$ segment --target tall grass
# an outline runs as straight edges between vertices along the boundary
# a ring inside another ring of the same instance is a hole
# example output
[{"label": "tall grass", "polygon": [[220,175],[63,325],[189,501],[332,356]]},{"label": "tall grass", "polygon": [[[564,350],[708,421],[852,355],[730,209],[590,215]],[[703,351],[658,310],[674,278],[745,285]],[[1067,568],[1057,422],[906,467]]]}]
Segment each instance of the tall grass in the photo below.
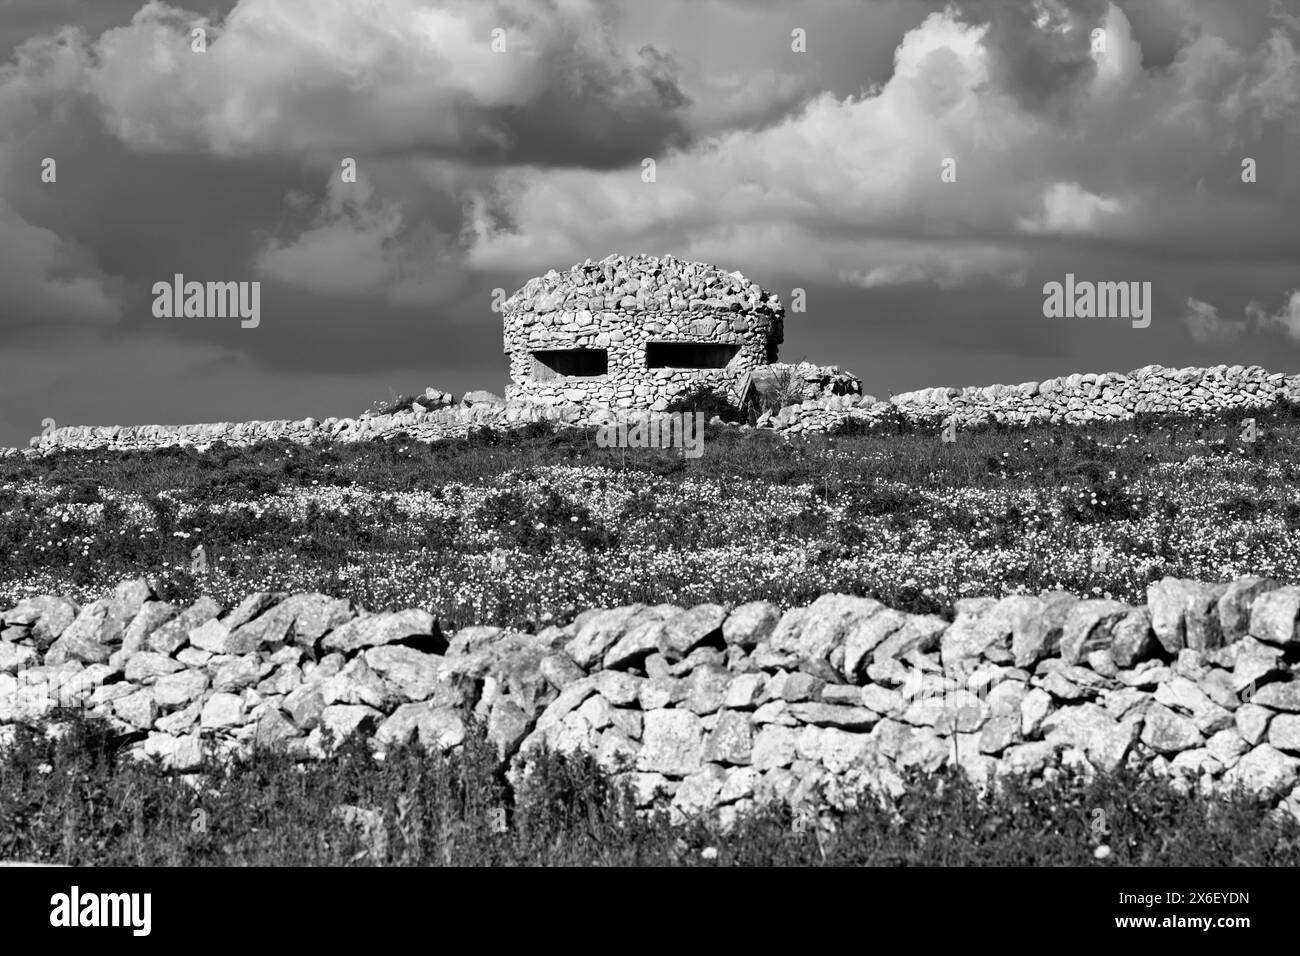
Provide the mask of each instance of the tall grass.
[{"label": "tall grass", "polygon": [[829,817],[826,826],[796,827],[788,806],[772,803],[741,817],[727,833],[705,818],[672,826],[665,812],[637,813],[626,788],[601,770],[590,756],[543,754],[514,791],[480,727],[473,726],[462,751],[445,756],[407,745],[378,760],[357,737],[342,743],[324,761],[296,764],[280,752],[256,751],[242,763],[223,765],[210,757],[197,773],[179,776],[126,757],[112,734],[98,722],[77,717],[64,724],[56,739],[26,727],[0,756],[0,858],[78,865],[1026,865],[1294,866],[1300,862],[1300,823],[1272,816],[1265,801],[1242,794],[1210,798],[1128,770],[1089,781],[1069,772],[1042,786],[1017,778],[984,800],[959,771],[908,774],[902,796]]}]

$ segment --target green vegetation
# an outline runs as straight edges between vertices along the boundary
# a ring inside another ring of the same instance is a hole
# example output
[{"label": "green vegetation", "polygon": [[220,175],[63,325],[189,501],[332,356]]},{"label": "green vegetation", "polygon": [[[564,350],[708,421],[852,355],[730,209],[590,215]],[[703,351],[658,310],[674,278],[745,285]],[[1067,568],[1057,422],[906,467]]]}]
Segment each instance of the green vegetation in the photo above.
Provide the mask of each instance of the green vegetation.
[{"label": "green vegetation", "polygon": [[[870,595],[901,609],[947,614],[960,596],[1058,588],[1138,602],[1150,581],[1169,575],[1214,580],[1253,573],[1300,581],[1300,491],[1293,449],[1300,438],[1300,415],[1289,405],[1258,414],[1258,440],[1241,441],[1241,411],[1212,417],[1144,416],[1134,421],[1073,428],[988,428],[960,432],[955,444],[939,441],[939,425],[885,421],[876,430],[787,440],[767,430],[709,427],[702,458],[686,459],[675,449],[599,448],[591,431],[556,430],[548,423],[427,444],[401,438],[356,445],[297,446],[288,442],[151,452],[71,452],[38,459],[0,460],[0,604],[42,591],[96,597],[123,578],[151,574],[167,598],[188,602],[205,592],[231,604],[253,590],[320,591],[350,598],[370,608],[420,605],[436,612],[447,628],[472,623],[528,627],[566,618],[584,607],[645,601],[683,604],[763,598],[791,606],[831,590]],[[202,544],[209,570],[195,572],[191,554]]]},{"label": "green vegetation", "polygon": [[[638,815],[626,793],[588,758],[542,755],[516,792],[509,789],[492,746],[475,727],[461,752],[442,757],[409,745],[378,760],[354,737],[320,761],[297,765],[279,753],[257,752],[236,769],[209,759],[198,773],[181,777],[122,755],[109,731],[96,721],[73,718],[56,739],[23,727],[12,746],[0,752],[0,859],[96,865],[1023,865],[1295,866],[1300,863],[1300,822],[1272,817],[1265,802],[1244,795],[1210,798],[1127,772],[1088,781],[1068,774],[1038,787],[1016,778],[984,801],[959,771],[911,775],[901,797],[837,815],[834,832],[795,826],[788,807],[771,805],[744,817],[726,834],[701,820],[671,827],[666,814]],[[372,827],[347,820],[343,806],[374,812]]]}]

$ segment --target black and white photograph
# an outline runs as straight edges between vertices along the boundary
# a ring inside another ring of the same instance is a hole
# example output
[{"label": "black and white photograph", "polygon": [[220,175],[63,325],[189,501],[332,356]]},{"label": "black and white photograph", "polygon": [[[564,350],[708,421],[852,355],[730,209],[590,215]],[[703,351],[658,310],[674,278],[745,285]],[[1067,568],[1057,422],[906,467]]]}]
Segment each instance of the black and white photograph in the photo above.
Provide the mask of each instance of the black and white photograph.
[{"label": "black and white photograph", "polygon": [[5,911],[40,934],[169,939],[179,867],[214,895],[304,893],[435,892],[431,869],[457,867],[486,894],[524,869],[675,871],[756,870],[775,899],[788,869],[857,868],[878,909],[934,920],[910,887],[962,886],[963,902],[1069,896],[1077,931],[1110,940],[1172,928],[1230,945],[1269,923],[1268,896],[1300,862],[1300,0],[0,0],[0,884],[32,898]]}]

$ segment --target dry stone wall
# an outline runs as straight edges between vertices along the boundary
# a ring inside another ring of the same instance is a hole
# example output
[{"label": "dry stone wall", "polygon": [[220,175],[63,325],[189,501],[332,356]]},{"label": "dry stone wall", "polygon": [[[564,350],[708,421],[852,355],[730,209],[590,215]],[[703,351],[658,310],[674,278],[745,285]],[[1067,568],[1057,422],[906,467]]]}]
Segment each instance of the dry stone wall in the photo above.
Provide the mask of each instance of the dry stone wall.
[{"label": "dry stone wall", "polygon": [[676,818],[716,813],[724,825],[761,801],[780,800],[808,808],[846,807],[874,792],[898,790],[905,770],[958,765],[986,787],[1011,772],[1047,779],[1069,765],[1090,773],[1139,764],[1183,787],[1247,789],[1300,817],[1300,588],[1257,577],[1214,584],[1168,578],[1152,584],[1143,607],[1057,592],[960,600],[953,620],[900,612],[867,598],[832,593],[787,611],[760,600],[735,607],[643,605],[585,611],[569,624],[530,634],[477,625],[446,635],[424,609],[371,613],[328,595],[255,593],[230,609],[205,596],[185,608],[160,601],[145,580],[123,582],[111,595],[82,606],[57,595],[29,598],[0,616],[0,744],[22,723],[40,723],[57,706],[82,706],[126,731],[147,733],[134,752],[182,771],[196,766],[205,747],[234,756],[255,745],[284,746],[302,759],[320,758],[326,728],[337,738],[360,732],[379,750],[410,739],[447,752],[463,744],[470,714],[483,721],[516,783],[538,747],[591,752],[610,771],[627,775],[643,807],[667,806]]},{"label": "dry stone wall", "polygon": [[911,421],[954,420],[959,428],[996,421],[1014,425],[1049,424],[1085,425],[1092,422],[1127,420],[1140,413],[1176,413],[1191,414],[1236,409],[1264,409],[1283,400],[1300,401],[1300,376],[1271,373],[1259,366],[1223,366],[1175,369],[1152,364],[1128,373],[1074,374],[1038,382],[963,388],[932,388],[893,395],[886,402],[869,395],[830,396],[790,406],[760,423],[790,434],[827,430],[847,420],[877,422],[896,411]]},{"label": "dry stone wall", "polygon": [[[959,428],[995,420],[1021,426],[1034,423],[1083,425],[1092,422],[1132,419],[1138,413],[1192,414],[1237,409],[1263,410],[1282,401],[1300,401],[1300,375],[1273,374],[1258,366],[1223,366],[1175,369],[1152,365],[1127,373],[1077,374],[1038,382],[957,389],[934,388],[895,395],[886,400],[859,393],[858,380],[834,368],[794,365],[805,394],[821,394],[760,417],[758,425],[788,435],[823,432],[849,420],[876,424],[896,413],[911,421],[955,420]],[[217,441],[243,446],[276,437],[309,444],[318,441],[354,442],[405,435],[422,442],[461,436],[478,427],[510,428],[542,420],[583,428],[610,420],[612,409],[581,403],[501,400],[485,392],[471,392],[458,405],[382,416],[169,426],[64,426],[32,440],[30,453],[39,454],[62,448],[148,449],[179,445],[203,448]],[[21,452],[8,448],[3,454],[16,455]]]},{"label": "dry stone wall", "polygon": [[[186,425],[94,426],[62,426],[31,440],[30,448],[37,453],[60,449],[84,449],[147,450],[175,446],[203,448],[220,441],[233,446],[249,446],[265,440],[281,439],[304,444],[319,442],[354,443],[406,435],[416,440],[430,441],[463,436],[473,429],[487,426],[505,428],[547,419],[563,423],[575,423],[581,418],[581,410],[574,406],[553,408],[537,404],[506,404],[486,393],[469,393],[460,405],[430,409],[420,407],[394,414],[339,418],[214,423]],[[20,451],[9,449],[11,455]]]}]

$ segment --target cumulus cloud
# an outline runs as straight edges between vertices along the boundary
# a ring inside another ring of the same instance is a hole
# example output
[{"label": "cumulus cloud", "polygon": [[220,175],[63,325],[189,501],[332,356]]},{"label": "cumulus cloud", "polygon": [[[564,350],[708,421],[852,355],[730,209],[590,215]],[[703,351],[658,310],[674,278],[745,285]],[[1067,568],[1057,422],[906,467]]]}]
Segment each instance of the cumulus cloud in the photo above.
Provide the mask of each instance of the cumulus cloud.
[{"label": "cumulus cloud", "polygon": [[[204,149],[228,156],[263,152],[408,151],[488,162],[615,165],[682,137],[678,110],[686,104],[665,58],[650,46],[633,51],[614,44],[602,6],[595,0],[386,0],[382,3],[334,0],[306,7],[298,0],[243,0],[218,24],[159,0],[150,0],[126,26],[106,31],[96,43],[92,85],[107,122],[123,140],[140,149],[173,150]],[[207,30],[206,53],[192,52],[191,29]]]},{"label": "cumulus cloud", "polygon": [[1234,320],[1220,316],[1218,309],[1212,304],[1190,297],[1186,303],[1188,311],[1183,318],[1184,324],[1192,338],[1199,343],[1219,343],[1235,341],[1248,334],[1281,334],[1296,342],[1300,342],[1300,289],[1289,291],[1280,309],[1273,313],[1258,301],[1250,301],[1244,309],[1244,320]]},{"label": "cumulus cloud", "polygon": [[459,253],[451,241],[425,223],[411,227],[406,222],[400,204],[380,197],[364,177],[355,183],[344,183],[336,173],[328,181],[324,200],[316,205],[308,195],[295,192],[286,197],[286,210],[296,217],[310,219],[291,239],[267,237],[258,253],[256,267],[263,276],[321,295],[381,295],[394,305],[439,304],[457,292],[462,284]]},{"label": "cumulus cloud", "polygon": [[[774,269],[833,280],[844,274],[873,284],[893,275],[906,282],[933,276],[959,282],[971,262],[971,274],[985,275],[996,255],[948,257],[939,245],[923,256],[905,242],[876,241],[864,255],[867,240],[915,239],[916,222],[944,220],[956,226],[1005,217],[1000,197],[940,182],[943,159],[958,157],[958,179],[981,180],[1003,152],[985,153],[976,145],[1012,133],[1022,122],[1014,106],[989,90],[982,28],[939,13],[907,35],[897,52],[894,76],[881,90],[841,99],[823,93],[786,121],[758,131],[733,131],[683,151],[671,151],[658,158],[655,183],[643,182],[638,169],[613,172],[515,170],[503,176],[492,194],[482,195],[466,228],[473,237],[469,263],[485,269],[521,263],[540,268],[586,257],[595,248],[626,248],[629,241],[677,249],[724,248],[723,260],[741,259],[755,269]],[[482,211],[496,206],[508,226],[494,229]],[[1017,256],[1010,271],[1022,267]]]},{"label": "cumulus cloud", "polygon": [[1247,305],[1246,312],[1248,320],[1261,330],[1274,330],[1282,332],[1295,341],[1300,341],[1300,289],[1289,291],[1286,299],[1278,311],[1270,313],[1262,304],[1253,301]]},{"label": "cumulus cloud", "polygon": [[1116,199],[1091,193],[1084,189],[1077,183],[1054,183],[1042,193],[1042,208],[1036,215],[1018,218],[1018,226],[1022,231],[1032,234],[1091,234],[1097,231],[1100,223],[1122,211],[1124,205]]},{"label": "cumulus cloud", "polygon": [[[1294,39],[1278,28],[1260,48],[1222,48],[1206,37],[1193,40],[1165,70],[1147,72],[1123,9],[1110,3],[1044,1],[1031,6],[966,4],[931,14],[901,39],[889,81],[851,97],[818,96],[781,122],[760,130],[734,130],[658,157],[657,182],[643,183],[637,170],[508,170],[475,208],[497,208],[495,229],[481,213],[468,221],[472,266],[546,269],[610,249],[722,249],[725,261],[741,261],[755,270],[868,286],[929,281],[946,287],[995,275],[1012,282],[1021,275],[1033,247],[1019,244],[1041,237],[1088,240],[1107,235],[1150,249],[1188,241],[1184,219],[1203,218],[1215,203],[1238,204],[1247,197],[1218,190],[1212,203],[1194,194],[1193,184],[1210,177],[1221,184],[1225,164],[1240,162],[1233,151],[1282,110],[1298,87],[1291,79]],[[1230,214],[1219,219],[1223,233],[1195,241],[1219,245],[1292,228],[1283,207],[1252,209],[1253,226]],[[1050,77],[1053,97],[1027,96],[1030,77]],[[1293,189],[1279,170],[1266,187],[1276,193]],[[954,160],[957,182],[941,182],[941,163]],[[1097,28],[1104,32],[1104,51],[1093,52],[1091,38]],[[1035,42],[1024,50],[1014,40],[1032,34]]]},{"label": "cumulus cloud", "polygon": [[1216,307],[1209,303],[1190,297],[1186,301],[1187,313],[1183,316],[1183,321],[1191,336],[1196,342],[1204,344],[1231,341],[1239,337],[1246,328],[1242,322],[1221,318]]},{"label": "cumulus cloud", "polygon": [[[1297,51],[1283,24],[1258,46],[1240,49],[1210,35],[1192,36],[1166,70],[1147,72],[1123,9],[1100,0],[1036,0],[1031,4],[960,3],[931,14],[901,38],[889,79],[850,96],[807,95],[808,77],[768,68],[693,76],[691,88],[715,105],[689,104],[673,52],[625,42],[615,10],[590,0],[391,0],[382,4],[335,0],[305,16],[295,0],[240,0],[223,20],[212,22],[160,0],[149,0],[127,25],[106,31],[78,59],[79,82],[115,135],[137,151],[202,151],[220,156],[297,155],[313,170],[349,155],[446,162],[468,172],[366,193],[328,188],[310,218],[262,243],[255,262],[267,277],[322,294],[381,294],[390,302],[434,302],[458,286],[453,271],[537,271],[618,249],[656,248],[688,256],[707,249],[748,268],[865,287],[926,281],[948,289],[967,281],[1022,281],[1035,238],[1093,239],[1106,234],[1154,244],[1185,233],[1174,222],[1222,156],[1268,122],[1294,122]],[[207,53],[190,52],[190,29],[208,30]],[[657,181],[642,182],[640,162],[647,155],[657,162]],[[492,51],[492,30],[503,28],[506,53]],[[939,176],[947,161],[955,163],[955,183]],[[1091,47],[1097,29],[1106,37],[1101,55]],[[802,102],[782,118],[774,103]]]}]

